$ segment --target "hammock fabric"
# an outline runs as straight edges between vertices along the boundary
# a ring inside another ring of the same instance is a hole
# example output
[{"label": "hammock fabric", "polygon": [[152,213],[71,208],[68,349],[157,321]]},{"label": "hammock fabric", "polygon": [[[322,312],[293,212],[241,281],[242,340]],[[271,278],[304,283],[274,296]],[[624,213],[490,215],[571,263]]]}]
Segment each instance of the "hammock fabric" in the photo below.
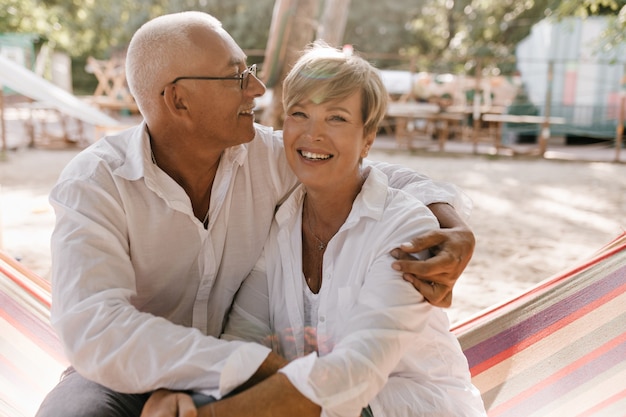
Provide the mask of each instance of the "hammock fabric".
[{"label": "hammock fabric", "polygon": [[[510,301],[494,307],[452,328],[458,337],[469,362],[474,384],[480,389],[490,417],[554,417],[626,416],[626,232],[589,259],[574,268],[547,280]],[[35,275],[9,256],[0,251],[0,416],[27,417],[33,416],[42,400],[68,365],[59,342],[49,324],[50,290],[48,282]]]},{"label": "hammock fabric", "polygon": [[30,417],[34,416],[41,402],[49,390],[54,387],[63,371],[68,365],[57,337],[49,324],[50,290],[49,283],[28,270],[7,254],[0,252],[0,416],[15,417]]},{"label": "hammock fabric", "polygon": [[453,328],[469,361],[473,382],[481,392],[489,417],[535,417],[559,416],[578,417],[596,416],[600,417],[626,416],[626,234],[623,234],[589,260],[574,268],[549,279],[510,301],[492,308]]}]

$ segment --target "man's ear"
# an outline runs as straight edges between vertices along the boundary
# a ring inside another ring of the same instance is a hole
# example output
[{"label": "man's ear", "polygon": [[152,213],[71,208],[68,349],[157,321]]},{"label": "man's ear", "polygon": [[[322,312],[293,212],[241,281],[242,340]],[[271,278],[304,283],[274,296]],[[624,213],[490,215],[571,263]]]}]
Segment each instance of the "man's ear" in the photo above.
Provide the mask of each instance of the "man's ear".
[{"label": "man's ear", "polygon": [[176,84],[169,84],[164,90],[163,98],[166,106],[170,112],[174,114],[187,110],[186,99],[185,100],[184,90],[177,88]]}]

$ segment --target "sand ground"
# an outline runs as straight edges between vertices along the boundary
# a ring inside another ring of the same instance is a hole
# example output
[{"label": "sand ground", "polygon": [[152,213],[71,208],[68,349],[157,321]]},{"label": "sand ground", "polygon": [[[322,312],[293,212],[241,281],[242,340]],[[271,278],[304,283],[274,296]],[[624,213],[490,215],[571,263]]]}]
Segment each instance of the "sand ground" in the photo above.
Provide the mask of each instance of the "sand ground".
[{"label": "sand ground", "polygon": [[[610,162],[613,150],[595,147],[578,153],[579,159],[597,152],[596,161],[562,160],[528,157],[495,156],[468,152],[443,153],[398,149],[391,138],[379,138],[370,155],[373,158],[407,166],[438,180],[451,182],[462,188],[473,201],[474,207],[469,222],[477,238],[475,254],[456,287],[453,307],[447,311],[452,322],[463,319],[495,303],[499,303],[589,256],[620,233],[626,225],[626,164]],[[0,163],[0,246],[44,278],[49,278],[50,270],[49,240],[54,222],[54,214],[47,201],[47,196],[63,167],[83,147],[79,146],[26,147],[18,131],[17,145],[3,154]]]}]

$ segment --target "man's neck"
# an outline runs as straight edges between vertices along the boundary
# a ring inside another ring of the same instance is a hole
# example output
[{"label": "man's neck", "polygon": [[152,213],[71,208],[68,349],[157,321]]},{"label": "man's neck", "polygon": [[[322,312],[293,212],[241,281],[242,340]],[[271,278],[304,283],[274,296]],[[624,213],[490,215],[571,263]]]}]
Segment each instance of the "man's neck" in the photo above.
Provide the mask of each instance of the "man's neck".
[{"label": "man's neck", "polygon": [[212,186],[215,179],[223,151],[215,152],[208,152],[205,148],[204,152],[193,151],[182,146],[161,146],[151,139],[152,160],[155,164],[182,187],[190,198],[195,216],[201,221],[205,221],[209,208]]}]

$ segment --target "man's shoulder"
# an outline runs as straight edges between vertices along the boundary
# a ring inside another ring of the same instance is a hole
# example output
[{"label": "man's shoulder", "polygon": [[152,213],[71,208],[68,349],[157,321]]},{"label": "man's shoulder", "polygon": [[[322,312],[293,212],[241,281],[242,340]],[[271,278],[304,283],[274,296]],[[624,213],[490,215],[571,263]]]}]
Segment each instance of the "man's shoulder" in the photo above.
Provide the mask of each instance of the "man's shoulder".
[{"label": "man's shoulder", "polygon": [[113,170],[123,164],[127,159],[130,152],[135,152],[132,147],[139,147],[140,144],[132,145],[134,136],[141,135],[142,126],[136,126],[115,134],[102,137],[80,152],[67,164],[64,170],[64,174],[76,177],[81,177],[90,175],[96,170],[106,167],[107,170]]},{"label": "man's shoulder", "polygon": [[282,147],[282,130],[277,130],[270,126],[260,125],[262,124],[255,123],[256,134],[254,142],[261,142],[265,144],[274,145],[278,145]]}]

